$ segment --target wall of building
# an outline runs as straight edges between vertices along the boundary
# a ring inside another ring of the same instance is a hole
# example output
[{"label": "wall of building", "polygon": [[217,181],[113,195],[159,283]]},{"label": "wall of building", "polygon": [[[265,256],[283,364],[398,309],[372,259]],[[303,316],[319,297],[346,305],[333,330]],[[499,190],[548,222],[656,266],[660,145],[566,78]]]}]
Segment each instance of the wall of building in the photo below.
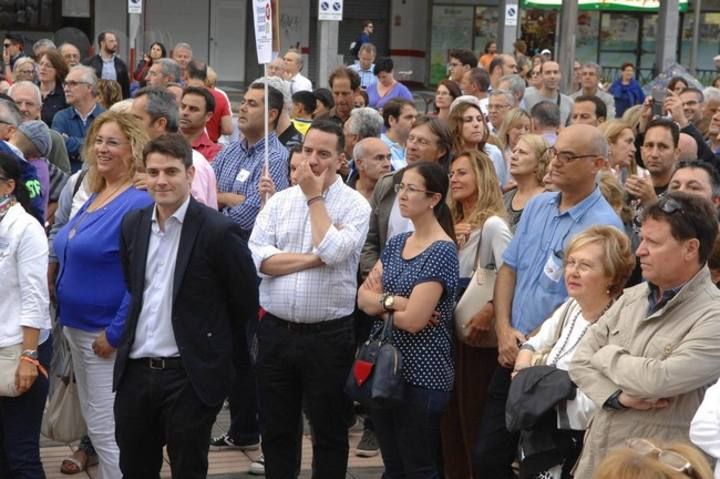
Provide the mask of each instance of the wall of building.
[{"label": "wall of building", "polygon": [[128,33],[127,29],[128,23],[127,2],[112,0],[95,0],[93,24],[94,32],[93,36],[88,40],[97,52],[97,35],[103,31],[113,31],[118,35],[119,43],[119,49],[118,54],[122,59],[127,59],[129,51]]},{"label": "wall of building", "polygon": [[[161,41],[169,51],[177,42],[188,42],[193,48],[193,56],[207,62],[209,58],[209,50],[210,0],[153,0],[144,2],[146,10],[145,17],[143,42],[146,49],[153,41]],[[117,2],[123,5],[127,3]]]},{"label": "wall of building", "polygon": [[[426,83],[428,71],[430,38],[428,34],[431,30],[431,24],[428,18],[429,0],[392,0],[391,7],[390,30],[390,53],[395,65],[395,75],[396,79],[422,84]],[[402,72],[412,72],[409,74],[402,74]]]}]

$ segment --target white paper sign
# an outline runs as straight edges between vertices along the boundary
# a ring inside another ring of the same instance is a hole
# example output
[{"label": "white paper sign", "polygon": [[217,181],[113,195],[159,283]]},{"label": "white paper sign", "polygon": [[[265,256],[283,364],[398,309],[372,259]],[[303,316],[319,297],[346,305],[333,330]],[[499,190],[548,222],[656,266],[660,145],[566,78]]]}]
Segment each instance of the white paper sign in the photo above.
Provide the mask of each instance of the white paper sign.
[{"label": "white paper sign", "polygon": [[128,13],[131,14],[141,14],[142,12],[142,0],[128,0]]},{"label": "white paper sign", "polygon": [[518,4],[506,4],[505,13],[505,26],[516,26],[518,19]]},{"label": "white paper sign", "polygon": [[254,23],[257,55],[259,64],[269,64],[272,60],[272,8],[270,0],[253,0]]},{"label": "white paper sign", "polygon": [[321,20],[342,21],[343,15],[343,0],[319,0],[318,15],[318,19]]}]

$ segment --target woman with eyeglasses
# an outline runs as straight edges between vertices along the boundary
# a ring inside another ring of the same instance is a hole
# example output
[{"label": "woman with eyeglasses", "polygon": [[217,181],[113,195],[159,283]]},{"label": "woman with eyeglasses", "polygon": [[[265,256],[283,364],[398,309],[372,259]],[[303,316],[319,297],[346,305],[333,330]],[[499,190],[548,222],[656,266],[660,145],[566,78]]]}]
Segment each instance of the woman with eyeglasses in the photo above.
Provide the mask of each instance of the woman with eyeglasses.
[{"label": "woman with eyeglasses", "polygon": [[35,83],[37,82],[37,66],[34,60],[30,57],[20,57],[15,63],[13,70],[13,82],[16,83],[22,81],[29,81]]},{"label": "woman with eyeglasses", "polygon": [[123,216],[129,211],[147,206],[153,202],[149,195],[133,186],[133,178],[142,164],[142,151],[149,138],[141,122],[131,114],[108,111],[102,114],[94,121],[86,137],[84,152],[88,166],[87,181],[92,194],[80,210],[54,237],[54,249],[59,261],[59,269],[56,290],[59,318],[70,346],[77,382],[82,413],[88,428],[88,434],[98,455],[100,475],[103,479],[119,478],[119,451],[115,440],[114,429],[112,380],[115,352],[121,337],[127,312],[126,291],[119,255],[119,234]]},{"label": "woman with eyeglasses", "polygon": [[451,102],[448,123],[453,140],[453,152],[457,154],[463,151],[472,150],[477,150],[485,153],[492,161],[497,179],[501,186],[507,183],[507,170],[503,154],[497,146],[488,143],[489,129],[481,108],[479,100],[474,96],[464,95]]},{"label": "woman with eyeglasses", "polygon": [[[459,261],[459,275],[458,302],[466,290],[477,267],[497,269],[503,264],[502,254],[512,238],[500,190],[490,159],[482,152],[472,150],[462,153],[452,160],[450,171],[450,210],[453,218]],[[497,364],[497,343],[494,334],[494,307],[489,303],[477,310],[466,328],[467,338],[465,342],[457,341],[455,348],[455,382],[452,398],[443,420],[442,436],[445,477],[472,477],[471,463],[472,451],[481,421],[488,386]]]},{"label": "woman with eyeglasses", "polygon": [[42,107],[41,118],[48,126],[52,126],[52,121],[55,115],[58,111],[67,107],[63,84],[68,72],[68,68],[61,54],[56,50],[49,50],[41,56],[39,63],[39,85],[42,97]]},{"label": "woman with eyeglasses", "polygon": [[[611,226],[594,226],[577,235],[569,242],[564,255],[564,281],[570,298],[555,311],[552,316],[543,322],[538,332],[521,346],[514,365],[513,378],[522,370],[533,366],[546,365],[567,371],[576,349],[587,331],[604,313],[622,292],[623,287],[635,264],[629,241],[623,232]],[[532,449],[529,432],[522,431],[520,438],[520,464],[521,476],[548,479],[569,478],[581,450],[584,432],[595,409],[594,403],[577,388],[574,399],[559,402],[555,405],[557,420],[552,421],[553,427],[550,432],[555,441],[554,447],[534,455],[528,454]]]},{"label": "woman with eyeglasses", "polygon": [[592,479],[713,479],[713,474],[707,460],[703,454],[689,444],[683,443],[675,443],[665,446],[651,439],[631,438],[608,453],[593,474]]},{"label": "woman with eyeglasses", "polygon": [[368,315],[382,317],[374,322],[373,331],[377,332],[392,314],[394,323],[392,340],[403,356],[402,376],[406,383],[405,399],[396,406],[384,409],[372,409],[371,413],[385,468],[383,477],[390,479],[406,477],[421,478],[441,478],[437,461],[440,436],[440,420],[448,402],[453,385],[453,334],[452,316],[458,279],[458,260],[451,215],[446,202],[449,181],[446,170],[436,163],[420,162],[403,169],[401,181],[395,187],[399,200],[401,214],[413,222],[414,232],[401,233],[390,238],[380,258],[359,290],[357,303]]},{"label": "woman with eyeglasses", "polygon": [[4,355],[11,350],[18,358],[13,370],[17,397],[0,396],[0,428],[3,438],[0,450],[0,478],[45,478],[39,452],[39,441],[42,417],[48,390],[47,372],[52,354],[52,341],[48,340],[51,326],[49,312],[49,296],[46,276],[47,272],[48,250],[44,229],[29,212],[30,200],[21,176],[22,172],[15,159],[0,152],[0,275],[2,282],[0,289],[0,347]]}]

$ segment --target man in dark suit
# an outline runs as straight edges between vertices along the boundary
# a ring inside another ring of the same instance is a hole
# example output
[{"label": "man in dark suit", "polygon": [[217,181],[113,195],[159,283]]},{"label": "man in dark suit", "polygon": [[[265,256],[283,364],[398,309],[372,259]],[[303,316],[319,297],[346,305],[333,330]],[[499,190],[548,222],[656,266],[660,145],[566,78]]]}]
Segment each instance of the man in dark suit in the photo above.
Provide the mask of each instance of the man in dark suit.
[{"label": "man in dark suit", "polygon": [[124,335],[118,350],[114,374],[116,437],[120,452],[120,467],[125,478],[157,479],[163,461],[162,448],[167,445],[173,477],[205,478],[208,466],[208,441],[213,423],[234,378],[234,360],[247,345],[237,340],[247,318],[254,317],[258,310],[257,275],[246,243],[238,226],[224,216],[194,200],[190,194],[194,172],[191,147],[181,135],[173,133],[160,136],[146,146],[144,153],[148,190],[155,200],[153,206],[126,214],[121,228],[121,257],[131,302]]},{"label": "man in dark suit", "polygon": [[98,54],[88,58],[82,61],[83,64],[92,68],[96,71],[97,79],[113,80],[117,81],[120,85],[124,99],[130,98],[130,80],[128,68],[124,61],[117,56],[117,52],[119,45],[116,35],[111,32],[103,32],[98,35],[98,45],[99,49]]}]

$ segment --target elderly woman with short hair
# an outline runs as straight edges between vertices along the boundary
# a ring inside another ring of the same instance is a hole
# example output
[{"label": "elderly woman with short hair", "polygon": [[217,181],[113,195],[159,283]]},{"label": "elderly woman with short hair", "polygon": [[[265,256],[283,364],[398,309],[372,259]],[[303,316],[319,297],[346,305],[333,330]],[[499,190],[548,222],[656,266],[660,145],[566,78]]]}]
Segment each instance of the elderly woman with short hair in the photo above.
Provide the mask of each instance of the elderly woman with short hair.
[{"label": "elderly woman with short hair", "polygon": [[[514,364],[513,378],[522,370],[531,366],[546,365],[567,371],[576,349],[587,331],[607,310],[621,293],[635,263],[629,240],[623,232],[611,226],[594,226],[577,235],[569,242],[564,255],[564,278],[569,297],[542,325],[536,334],[523,344]],[[521,473],[524,477],[559,478],[571,477],[570,473],[581,451],[584,433],[596,406],[581,390],[576,388],[574,399],[561,401],[556,404],[557,419],[553,434],[557,448],[527,458],[522,434],[520,443]]]}]

